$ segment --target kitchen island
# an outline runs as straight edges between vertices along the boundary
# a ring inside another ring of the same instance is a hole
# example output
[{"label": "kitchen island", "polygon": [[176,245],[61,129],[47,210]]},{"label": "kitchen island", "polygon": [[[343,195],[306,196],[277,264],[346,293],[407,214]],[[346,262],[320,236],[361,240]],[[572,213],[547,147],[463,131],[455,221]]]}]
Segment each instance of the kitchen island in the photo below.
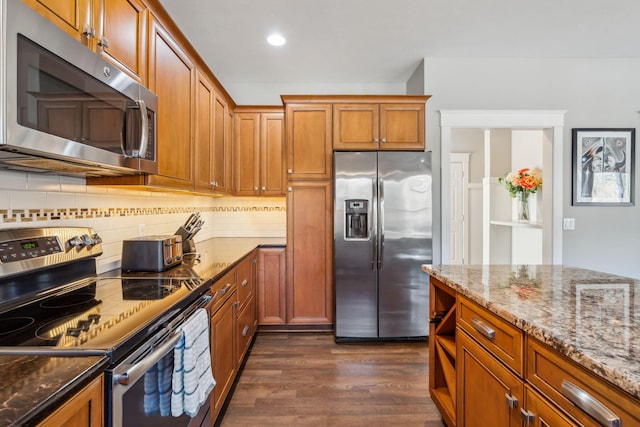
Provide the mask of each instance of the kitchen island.
[{"label": "kitchen island", "polygon": [[[534,423],[533,413],[525,406],[535,400],[528,396],[544,397],[544,402],[563,419],[557,425],[600,425],[593,422],[599,415],[585,415],[575,403],[575,383],[598,396],[605,395],[609,407],[619,403],[626,412],[623,426],[640,424],[640,281],[634,279],[577,268],[555,265],[423,265],[422,269],[431,277],[431,297],[430,314],[432,325],[430,340],[433,349],[430,362],[435,370],[431,393],[448,425],[465,425],[465,420],[474,409],[468,387],[478,367],[494,366],[506,372],[503,384],[516,380],[505,392],[507,401],[515,422],[521,417],[528,423]],[[477,357],[473,354],[476,348],[489,358]],[[445,347],[450,350],[437,352]],[[567,378],[560,378],[568,372]]]}]

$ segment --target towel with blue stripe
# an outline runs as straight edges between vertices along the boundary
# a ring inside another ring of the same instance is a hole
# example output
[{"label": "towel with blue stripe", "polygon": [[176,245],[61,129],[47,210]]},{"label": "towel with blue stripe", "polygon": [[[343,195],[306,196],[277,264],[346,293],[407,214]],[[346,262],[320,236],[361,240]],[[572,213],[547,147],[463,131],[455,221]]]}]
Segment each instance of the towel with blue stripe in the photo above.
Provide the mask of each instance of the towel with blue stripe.
[{"label": "towel with blue stripe", "polygon": [[181,326],[182,338],[174,350],[171,404],[171,413],[175,418],[184,413],[191,417],[196,416],[200,407],[205,403],[216,384],[212,373],[209,340],[209,317],[205,309],[200,308]]}]

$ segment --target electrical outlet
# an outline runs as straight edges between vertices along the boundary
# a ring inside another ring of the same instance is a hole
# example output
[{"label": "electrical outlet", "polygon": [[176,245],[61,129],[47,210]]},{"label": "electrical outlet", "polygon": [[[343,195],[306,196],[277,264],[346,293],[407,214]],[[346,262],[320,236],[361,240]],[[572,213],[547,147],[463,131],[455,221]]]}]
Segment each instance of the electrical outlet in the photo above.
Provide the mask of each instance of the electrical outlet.
[{"label": "electrical outlet", "polygon": [[145,233],[145,224],[139,224],[138,227],[138,236],[143,236]]},{"label": "electrical outlet", "polygon": [[563,229],[566,230],[575,230],[575,219],[573,218],[564,218],[563,221]]}]

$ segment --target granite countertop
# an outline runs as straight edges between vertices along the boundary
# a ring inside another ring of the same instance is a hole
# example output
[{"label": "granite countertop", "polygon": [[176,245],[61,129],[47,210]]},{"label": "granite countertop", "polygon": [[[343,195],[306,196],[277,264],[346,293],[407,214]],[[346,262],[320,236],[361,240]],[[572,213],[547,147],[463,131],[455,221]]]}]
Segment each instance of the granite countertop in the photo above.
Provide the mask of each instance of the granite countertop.
[{"label": "granite countertop", "polygon": [[534,337],[542,341],[605,380],[624,390],[636,398],[640,398],[640,280],[583,269],[557,265],[423,265],[422,270]]},{"label": "granite countertop", "polygon": [[213,238],[196,243],[196,256],[185,255],[182,264],[176,266],[162,272],[124,272],[118,269],[103,273],[101,277],[164,277],[187,278],[198,277],[206,280],[210,279],[216,280],[257,247],[282,247],[286,245],[286,238],[265,238],[243,237],[237,238],[227,237],[225,238]]},{"label": "granite countertop", "polygon": [[0,376],[3,380],[0,386],[0,426],[25,426],[34,425],[45,417],[51,410],[64,402],[91,380],[101,374],[108,364],[108,358],[100,356],[72,357],[24,356],[0,355]]},{"label": "granite countertop", "polygon": [[[31,425],[67,399],[82,386],[99,374],[110,364],[107,356],[80,356],[68,357],[0,355],[0,376],[3,380],[0,386],[0,426]],[[100,277],[135,277],[139,276],[152,277],[201,278],[207,280],[216,280],[256,247],[280,247],[286,244],[286,238],[214,238],[195,243],[199,258],[187,257],[183,264],[159,273],[138,272],[134,273],[126,273],[118,269],[101,274]],[[194,292],[202,291],[197,288]]]}]

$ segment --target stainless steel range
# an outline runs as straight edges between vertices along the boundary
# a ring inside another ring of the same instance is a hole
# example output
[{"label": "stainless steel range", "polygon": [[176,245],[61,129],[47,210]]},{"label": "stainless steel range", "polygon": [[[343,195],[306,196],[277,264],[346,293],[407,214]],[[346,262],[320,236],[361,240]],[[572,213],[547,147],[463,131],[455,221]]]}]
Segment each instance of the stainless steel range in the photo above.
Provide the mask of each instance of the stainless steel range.
[{"label": "stainless steel range", "polygon": [[[107,425],[119,426],[168,425],[188,425],[192,420],[185,416],[178,418],[164,417],[145,410],[136,416],[135,411],[144,398],[144,377],[159,361],[172,352],[180,337],[179,327],[196,309],[206,306],[210,299],[207,281],[191,274],[143,275],[96,275],[96,257],[102,254],[102,239],[93,229],[81,227],[49,227],[0,230],[0,354],[35,354],[68,356],[105,355],[112,359],[107,373],[107,403],[106,419]],[[133,401],[133,409],[124,407]]]}]

